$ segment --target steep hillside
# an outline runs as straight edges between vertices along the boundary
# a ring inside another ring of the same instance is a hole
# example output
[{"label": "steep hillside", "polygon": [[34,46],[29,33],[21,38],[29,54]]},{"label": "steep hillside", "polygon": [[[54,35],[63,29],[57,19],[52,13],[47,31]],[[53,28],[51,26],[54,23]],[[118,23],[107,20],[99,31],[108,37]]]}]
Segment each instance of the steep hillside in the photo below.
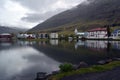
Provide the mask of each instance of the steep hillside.
[{"label": "steep hillside", "polygon": [[92,26],[92,27],[108,25],[109,24],[116,24],[120,23],[120,0],[87,0],[90,2],[88,3],[83,3],[74,8],[61,13],[52,17],[44,22],[40,24],[39,24],[30,30],[28,31],[38,31],[48,29],[56,29],[64,27],[71,27],[69,26],[74,27],[72,26],[76,27],[76,26],[80,28],[81,30],[85,30]]}]

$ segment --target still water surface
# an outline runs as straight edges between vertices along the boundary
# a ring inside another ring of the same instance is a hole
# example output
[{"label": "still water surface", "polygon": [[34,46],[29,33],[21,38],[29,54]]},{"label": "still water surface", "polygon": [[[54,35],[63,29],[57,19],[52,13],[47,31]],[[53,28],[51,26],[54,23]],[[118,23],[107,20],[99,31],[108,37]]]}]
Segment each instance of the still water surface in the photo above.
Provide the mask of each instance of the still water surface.
[{"label": "still water surface", "polygon": [[36,41],[25,41],[7,42],[0,42],[0,80],[34,80],[35,78],[35,74],[38,72],[45,72],[50,73],[53,71],[58,70],[58,66],[62,63],[67,62],[74,64],[79,64],[80,61],[84,61],[90,65],[97,64],[98,61],[100,60],[104,60],[114,58],[120,58],[120,42],[118,41],[89,41],[75,41],[69,42],[71,41],[65,42],[67,41],[49,40],[51,41],[34,42]]}]

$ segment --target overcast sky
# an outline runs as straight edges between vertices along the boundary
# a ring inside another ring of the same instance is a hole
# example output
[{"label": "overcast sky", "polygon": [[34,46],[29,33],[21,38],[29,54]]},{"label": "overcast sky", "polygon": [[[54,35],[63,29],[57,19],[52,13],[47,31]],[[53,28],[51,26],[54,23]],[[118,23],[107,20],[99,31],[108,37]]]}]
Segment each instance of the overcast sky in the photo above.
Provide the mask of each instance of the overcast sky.
[{"label": "overcast sky", "polygon": [[59,13],[63,11],[71,8],[81,3],[86,0],[0,0],[0,25],[5,26],[21,27],[22,28],[31,28],[38,24],[39,23],[43,22],[44,21],[54,15]]}]

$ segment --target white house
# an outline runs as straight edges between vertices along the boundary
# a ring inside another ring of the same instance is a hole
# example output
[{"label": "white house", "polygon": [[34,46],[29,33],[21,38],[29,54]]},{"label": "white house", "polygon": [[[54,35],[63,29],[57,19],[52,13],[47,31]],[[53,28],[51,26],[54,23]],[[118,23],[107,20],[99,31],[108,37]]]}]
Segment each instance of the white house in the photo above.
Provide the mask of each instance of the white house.
[{"label": "white house", "polygon": [[51,45],[58,45],[58,39],[51,39],[50,42]]},{"label": "white house", "polygon": [[111,35],[111,38],[116,39],[120,39],[120,29],[117,29],[113,31]]},{"label": "white house", "polygon": [[76,36],[77,34],[78,38],[81,38],[86,37],[86,33],[84,32],[78,32],[78,30],[76,28],[74,32],[75,34]]},{"label": "white house", "polygon": [[48,34],[46,33],[38,33],[38,38],[43,39],[44,39],[48,38]]},{"label": "white house", "polygon": [[17,38],[27,38],[29,35],[25,33],[20,33],[22,34],[17,34]]},{"label": "white house", "polygon": [[22,34],[17,34],[17,38],[28,38],[33,39],[37,37],[35,36],[37,35],[33,34],[21,33]]},{"label": "white house", "polygon": [[95,29],[88,30],[87,38],[90,38],[88,39],[92,38],[95,39],[93,38],[98,39],[104,38],[102,39],[107,38],[108,38],[107,35],[107,28],[93,28]]},{"label": "white house", "polygon": [[49,38],[52,39],[58,39],[58,33],[50,33]]}]

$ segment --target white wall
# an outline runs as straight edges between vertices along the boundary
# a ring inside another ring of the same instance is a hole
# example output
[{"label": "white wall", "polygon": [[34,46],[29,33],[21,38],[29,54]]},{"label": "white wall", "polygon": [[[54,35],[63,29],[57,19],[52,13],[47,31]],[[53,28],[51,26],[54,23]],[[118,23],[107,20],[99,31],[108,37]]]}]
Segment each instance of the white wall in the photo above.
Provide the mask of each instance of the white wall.
[{"label": "white wall", "polygon": [[50,38],[53,39],[57,39],[58,37],[58,33],[50,33]]},{"label": "white wall", "polygon": [[106,34],[107,36],[107,32],[105,31],[95,31],[93,32],[88,32],[87,38],[99,38],[97,39],[102,38],[107,38]]}]

